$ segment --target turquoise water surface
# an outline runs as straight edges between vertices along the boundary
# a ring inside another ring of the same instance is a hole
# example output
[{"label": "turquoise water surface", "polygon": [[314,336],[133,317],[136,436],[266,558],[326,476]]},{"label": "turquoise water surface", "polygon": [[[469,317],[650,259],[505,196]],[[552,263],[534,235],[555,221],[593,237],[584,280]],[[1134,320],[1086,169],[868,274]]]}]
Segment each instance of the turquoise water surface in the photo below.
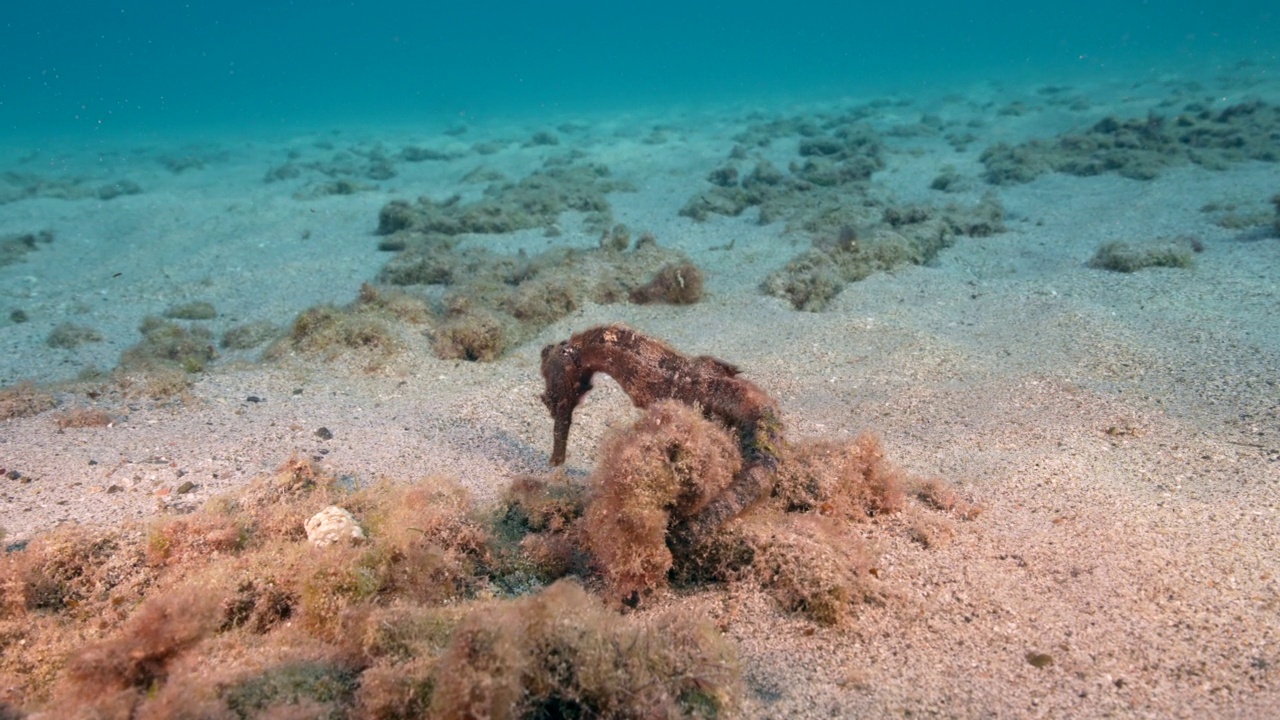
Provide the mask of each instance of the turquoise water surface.
[{"label": "turquoise water surface", "polygon": [[19,138],[259,126],[285,128],[351,121],[370,122],[622,109],[668,103],[696,103],[936,88],[954,83],[1022,78],[1044,83],[1076,81],[1128,71],[1176,71],[1276,58],[1280,30],[1275,3],[1258,0],[995,3],[693,2],[600,3],[585,0],[433,2],[162,2],[151,0],[86,2],[9,3],[0,20],[0,137]]}]

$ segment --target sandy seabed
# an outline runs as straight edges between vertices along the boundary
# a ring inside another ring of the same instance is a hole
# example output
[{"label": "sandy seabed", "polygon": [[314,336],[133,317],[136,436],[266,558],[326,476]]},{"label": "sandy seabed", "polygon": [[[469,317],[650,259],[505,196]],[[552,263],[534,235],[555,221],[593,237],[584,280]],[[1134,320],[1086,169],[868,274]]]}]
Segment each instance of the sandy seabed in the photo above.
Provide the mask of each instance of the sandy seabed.
[{"label": "sandy seabed", "polygon": [[[1048,173],[1029,183],[993,187],[982,181],[979,155],[990,143],[1048,136],[1110,116],[1139,117],[1172,95],[1280,98],[1273,72],[1250,84],[1207,78],[1198,94],[1177,76],[1071,88],[1076,110],[1038,88],[978,86],[945,97],[882,102],[866,121],[885,134],[887,164],[871,181],[905,202],[974,202],[993,189],[1006,210],[1006,233],[961,239],[926,266],[910,265],[851,284],[821,313],[799,312],[759,289],[765,278],[810,244],[807,236],[756,222],[755,212],[695,222],[676,213],[727,155],[750,118],[835,110],[869,100],[565,119],[547,124],[561,144],[521,144],[543,125],[475,125],[463,136],[410,128],[367,128],[268,140],[211,138],[100,148],[9,148],[2,167],[34,176],[133,180],[144,192],[105,200],[32,197],[0,205],[0,236],[51,229],[55,237],[0,270],[5,307],[27,317],[0,327],[0,383],[67,381],[91,366],[110,370],[145,316],[194,299],[216,305],[215,331],[258,319],[284,325],[315,303],[347,304],[387,259],[374,234],[379,210],[389,199],[479,192],[461,179],[482,166],[519,178],[550,157],[578,151],[636,189],[609,195],[615,220],[686,252],[707,274],[707,298],[693,306],[586,305],[490,364],[437,359],[426,336],[406,338],[406,350],[372,368],[359,355],[258,362],[255,353],[224,352],[177,403],[116,396],[109,427],[62,428],[58,413],[94,403],[74,389],[54,389],[60,407],[0,424],[0,524],[11,547],[62,522],[112,524],[165,512],[180,482],[195,483],[184,504],[233,490],[298,453],[354,479],[451,477],[488,503],[519,473],[544,473],[552,435],[538,371],[539,348],[595,324],[620,321],[688,352],[726,358],[779,401],[790,436],[849,438],[869,429],[881,436],[890,458],[913,474],[944,477],[984,511],[937,548],[890,536],[877,542],[879,577],[897,590],[893,602],[859,608],[851,621],[829,629],[782,611],[761,593],[735,588],[661,595],[661,603],[714,617],[741,655],[747,717],[941,716],[946,717],[1272,717],[1280,714],[1280,244],[1273,234],[1270,198],[1280,190],[1275,163],[1248,161],[1217,169],[1181,163],[1148,180]],[[458,153],[452,160],[396,164],[397,175],[353,194],[317,195],[318,173],[264,184],[263,175],[295,154],[305,160],[378,145],[418,144]],[[1194,266],[1116,273],[1086,266],[1102,243],[1195,237]],[[580,410],[569,452],[571,472],[589,471],[603,431],[637,417],[617,385],[603,379]],[[592,247],[598,238],[568,212],[557,238],[538,230],[470,240],[536,252],[554,245]],[[939,133],[886,132],[918,122],[929,113],[976,136],[958,150]],[[93,327],[103,339],[64,350],[45,344],[50,331],[64,321]],[[946,164],[962,179],[956,192],[942,194],[929,186]],[[467,150],[484,139],[504,142],[492,155]],[[782,167],[795,138],[774,147]]]}]

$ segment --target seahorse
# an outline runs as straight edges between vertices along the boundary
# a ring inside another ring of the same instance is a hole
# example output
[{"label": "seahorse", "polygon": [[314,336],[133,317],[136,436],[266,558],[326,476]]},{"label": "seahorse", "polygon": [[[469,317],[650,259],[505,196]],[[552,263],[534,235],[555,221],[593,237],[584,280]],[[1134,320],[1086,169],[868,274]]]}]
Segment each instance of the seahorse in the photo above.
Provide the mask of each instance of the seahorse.
[{"label": "seahorse", "polygon": [[541,354],[541,371],[546,388],[541,398],[554,420],[551,466],[563,464],[574,411],[591,386],[592,375],[602,372],[615,380],[637,407],[644,408],[659,400],[671,399],[699,408],[708,418],[716,420],[736,432],[744,465],[731,484],[683,526],[674,530],[678,541],[699,544],[718,528],[772,491],[784,434],[776,402],[757,385],[741,377],[738,367],[710,356],[686,356],[663,342],[618,324],[595,327],[573,335],[566,341],[544,347]]}]

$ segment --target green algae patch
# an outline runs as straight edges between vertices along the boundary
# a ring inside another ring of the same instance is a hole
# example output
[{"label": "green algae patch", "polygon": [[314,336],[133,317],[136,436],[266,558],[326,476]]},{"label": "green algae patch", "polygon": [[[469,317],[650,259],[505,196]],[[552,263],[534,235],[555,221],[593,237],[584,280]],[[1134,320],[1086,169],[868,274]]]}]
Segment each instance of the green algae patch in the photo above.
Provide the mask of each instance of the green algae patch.
[{"label": "green algae patch", "polygon": [[1157,240],[1146,242],[1111,241],[1100,246],[1088,263],[1089,267],[1125,273],[1132,273],[1143,269],[1157,267],[1187,269],[1194,265],[1194,251],[1192,241],[1180,238],[1172,240]]},{"label": "green algae patch", "polygon": [[103,340],[102,334],[97,330],[91,327],[73,323],[65,322],[57,325],[46,338],[46,346],[63,349],[74,349],[84,344],[100,342]]},{"label": "green algae patch", "polygon": [[978,205],[967,207],[952,204],[942,207],[920,205],[882,208],[879,218],[864,220],[859,212],[838,213],[846,216],[850,222],[831,234],[816,236],[810,249],[799,254],[765,280],[764,289],[769,294],[786,299],[796,310],[821,311],[848,285],[878,272],[891,271],[903,265],[921,265],[929,262],[961,236],[983,237],[1004,231],[1003,208],[994,195],[987,195]]},{"label": "green algae patch", "polygon": [[206,301],[193,301],[173,306],[165,310],[163,316],[170,319],[193,320],[213,320],[218,314],[214,305]]},{"label": "green algae patch", "polygon": [[161,368],[178,369],[188,373],[202,372],[216,357],[212,332],[202,326],[186,327],[171,321],[148,315],[143,321],[139,329],[143,337],[141,341],[122,352],[119,369],[125,372],[143,371]]},{"label": "green algae patch", "polygon": [[602,165],[558,165],[550,164],[518,181],[497,181],[486,187],[481,198],[465,203],[458,194],[440,201],[424,197],[412,202],[401,200],[391,201],[380,212],[377,232],[382,236],[405,231],[453,236],[466,233],[494,234],[534,228],[554,228],[562,212],[573,211],[584,213],[588,227],[599,231],[613,225],[607,193],[628,190],[630,185],[612,178],[608,168]]},{"label": "green algae patch", "polygon": [[[427,300],[398,290],[382,288],[368,283],[362,285],[355,301],[343,307],[327,304],[310,307],[298,314],[283,337],[278,337],[263,354],[269,360],[279,360],[293,353],[325,360],[333,360],[345,355],[357,356],[366,361],[366,370],[374,370],[405,349],[403,335],[414,327],[430,323],[432,319]],[[264,335],[269,328],[265,327],[259,328]]]},{"label": "green algae patch", "polygon": [[263,320],[237,324],[227,329],[220,338],[219,345],[225,349],[234,350],[247,350],[256,348],[278,337],[281,333],[280,329],[273,323]]},{"label": "green algae patch", "polygon": [[0,174],[0,205],[29,199],[42,198],[73,200],[92,199],[111,200],[124,196],[140,194],[143,190],[139,184],[131,180],[123,179],[97,184],[93,180],[82,178],[51,177],[28,173],[7,172]]},{"label": "green algae patch", "polygon": [[687,305],[700,301],[703,291],[702,271],[682,252],[661,246],[651,234],[643,234],[633,240],[630,231],[619,224],[601,234],[598,247],[586,249],[554,248],[538,254],[495,252],[479,246],[462,247],[451,237],[439,234],[418,236],[383,268],[380,281],[395,286],[436,286],[445,291],[434,316],[432,334],[434,351],[440,358],[492,361],[545,327],[588,303],[603,304],[619,303]]},{"label": "green algae patch", "polygon": [[[605,165],[579,163],[575,154],[545,160],[540,169],[516,181],[488,172],[472,172],[465,181],[487,183],[479,198],[465,201],[459,194],[440,200],[427,197],[389,202],[380,210],[378,222],[379,249],[396,253],[379,273],[378,282],[407,289],[431,299],[430,335],[434,353],[441,358],[491,362],[557,320],[587,304],[621,303],[686,305],[700,301],[704,286],[703,272],[683,253],[660,245],[648,232],[633,239],[630,229],[613,222],[608,193],[630,191],[630,184],[614,179]],[[482,237],[541,228],[549,236],[559,236],[561,216],[567,212],[580,213],[585,229],[601,234],[596,248],[554,248],[538,253],[494,251],[484,245]]]},{"label": "green algae patch", "polygon": [[985,167],[983,178],[993,185],[1011,185],[1029,182],[1047,172],[1058,172],[1080,176],[1114,173],[1131,179],[1151,180],[1169,167],[1192,163],[1212,169],[1223,169],[1231,164],[1249,160],[1275,162],[1280,156],[1274,137],[1280,130],[1280,108],[1256,99],[1213,111],[1207,102],[1186,105],[1182,113],[1169,117],[1153,113],[1144,118],[1105,117],[1087,129],[1069,132],[1050,139],[1037,139],[1018,144],[998,143],[986,149],[980,158]]},{"label": "green algae patch", "polygon": [[29,253],[53,242],[55,236],[51,230],[41,230],[43,231],[23,233],[0,237],[0,268],[23,261]]},{"label": "green algae patch", "polygon": [[[994,195],[988,195],[975,206],[903,204],[871,182],[874,174],[886,167],[884,139],[865,122],[872,110],[860,106],[840,115],[785,118],[752,125],[734,138],[738,141],[725,163],[706,176],[709,186],[690,197],[679,213],[701,223],[715,216],[737,216],[754,207],[761,225],[782,222],[784,232],[809,236],[813,245],[766,278],[763,291],[785,299],[796,309],[820,312],[844,288],[877,272],[891,271],[903,265],[928,263],[960,236],[986,236],[1005,231],[1003,207]],[[798,135],[797,156],[784,169],[763,158],[752,160],[758,149]],[[955,175],[934,188],[948,191],[961,182]]]}]

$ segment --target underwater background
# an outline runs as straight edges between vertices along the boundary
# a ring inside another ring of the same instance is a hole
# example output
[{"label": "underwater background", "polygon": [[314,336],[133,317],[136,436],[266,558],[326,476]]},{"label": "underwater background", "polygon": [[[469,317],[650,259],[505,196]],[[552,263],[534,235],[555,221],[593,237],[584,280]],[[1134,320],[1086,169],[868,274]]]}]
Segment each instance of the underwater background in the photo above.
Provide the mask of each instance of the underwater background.
[{"label": "underwater background", "polygon": [[[450,704],[509,692],[532,717],[1280,717],[1280,21],[1276,0],[967,2],[251,2],[9,2],[0,9],[0,718],[48,717],[502,717]],[[759,501],[716,530],[733,543],[678,558],[675,509]],[[674,403],[638,410],[635,378],[654,374],[688,404],[729,408],[717,423]],[[740,461],[761,467],[779,449],[777,491],[733,491]],[[621,336],[633,350],[592,377],[555,359],[604,353]],[[731,439],[732,416],[756,418],[757,447]],[[734,397],[688,398],[679,387],[705,386]],[[607,692],[555,684],[600,677]],[[625,358],[662,358],[641,376]],[[555,679],[507,670],[554,669]]]},{"label": "underwater background", "polygon": [[221,127],[291,129],[358,120],[363,123],[601,111],[669,104],[839,96],[843,93],[910,92],[981,80],[1089,81],[1136,69],[1184,68],[1275,57],[1280,32],[1275,3],[1258,0],[994,3],[694,2],[599,3],[586,1],[425,3],[409,2],[72,2],[10,3],[0,22],[0,139],[93,138],[104,134],[205,132]]}]

